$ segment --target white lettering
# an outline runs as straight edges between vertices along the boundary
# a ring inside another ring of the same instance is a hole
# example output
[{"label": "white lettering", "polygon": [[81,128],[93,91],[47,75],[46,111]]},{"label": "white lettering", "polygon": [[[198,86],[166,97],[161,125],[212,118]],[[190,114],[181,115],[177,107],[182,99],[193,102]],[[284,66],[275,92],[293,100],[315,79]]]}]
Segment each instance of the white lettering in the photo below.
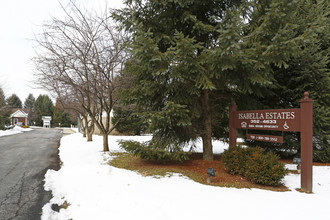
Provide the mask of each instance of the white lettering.
[{"label": "white lettering", "polygon": [[243,114],[241,113],[239,113],[238,116],[239,119],[243,119],[242,116],[243,118]]},{"label": "white lettering", "polygon": [[238,113],[238,119],[241,120],[254,120],[254,122],[251,121],[251,123],[259,123],[263,121],[257,122],[257,120],[286,120],[295,119],[295,112],[267,112],[263,113],[255,112],[248,112],[246,113]]},{"label": "white lettering", "polygon": [[295,117],[295,116],[294,112],[291,112],[291,119],[294,119]]}]

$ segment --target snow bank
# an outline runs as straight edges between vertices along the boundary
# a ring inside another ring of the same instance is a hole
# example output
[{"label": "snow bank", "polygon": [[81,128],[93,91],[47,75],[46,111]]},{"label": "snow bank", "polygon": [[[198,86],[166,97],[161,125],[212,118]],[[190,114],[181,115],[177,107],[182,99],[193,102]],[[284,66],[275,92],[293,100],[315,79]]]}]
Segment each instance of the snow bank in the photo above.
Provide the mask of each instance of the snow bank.
[{"label": "snow bank", "polygon": [[[299,193],[293,189],[300,187],[300,175],[289,174],[285,177],[284,182],[293,191],[285,192],[275,192],[257,189],[241,189],[216,187],[200,184],[178,174],[158,179],[150,177],[144,177],[135,172],[117,168],[107,165],[110,155],[102,152],[102,137],[93,136],[94,142],[87,142],[78,133],[61,138],[60,155],[63,165],[59,171],[49,170],[45,176],[45,189],[52,191],[53,197],[50,202],[43,207],[42,219],[66,220],[71,218],[76,220],[93,219],[101,220],[106,219],[155,219],[159,220],[180,219],[288,219],[292,218],[303,219],[315,219],[327,217],[330,198],[330,167],[314,167],[314,194]],[[151,136],[121,137],[109,136],[110,151],[120,151],[117,141],[121,139],[133,139],[139,141],[145,141],[150,140]],[[65,201],[70,203],[69,207],[56,212],[51,209],[51,204],[61,205]],[[228,146],[220,142],[214,142],[215,152],[221,152]],[[201,142],[196,149],[200,149]]]},{"label": "snow bank", "polygon": [[14,127],[8,130],[0,130],[0,136],[4,136],[16,134],[21,133],[28,131],[34,130],[30,128],[23,128],[18,126],[14,126]]}]

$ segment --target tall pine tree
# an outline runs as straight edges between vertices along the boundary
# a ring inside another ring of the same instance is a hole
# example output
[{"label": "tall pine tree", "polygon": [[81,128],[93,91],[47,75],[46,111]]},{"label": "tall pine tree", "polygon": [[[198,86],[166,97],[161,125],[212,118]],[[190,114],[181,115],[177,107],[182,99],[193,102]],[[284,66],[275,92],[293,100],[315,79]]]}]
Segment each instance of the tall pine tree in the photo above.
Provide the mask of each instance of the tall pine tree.
[{"label": "tall pine tree", "polygon": [[50,99],[48,95],[39,95],[36,100],[34,104],[34,111],[35,115],[34,117],[35,121],[35,125],[40,126],[42,126],[43,122],[42,121],[42,116],[53,116],[53,103],[51,99]]},{"label": "tall pine tree", "polygon": [[25,98],[24,104],[24,108],[31,109],[33,109],[35,101],[35,99],[33,95],[33,94],[30,93],[26,99]]},{"label": "tall pine tree", "polygon": [[7,106],[6,105],[6,100],[5,95],[2,88],[0,86],[0,130],[2,130],[6,127],[4,126],[10,124],[10,118],[9,120],[10,112]]},{"label": "tall pine tree", "polygon": [[[136,104],[148,109],[147,113],[153,138],[149,145],[151,147],[164,148],[171,151],[201,136],[203,143],[203,159],[208,160],[213,160],[212,137],[224,137],[227,106],[232,98],[239,100],[246,94],[264,95],[263,89],[268,87],[273,83],[274,79],[272,67],[285,68],[289,60],[301,47],[301,43],[307,39],[306,32],[297,33],[300,24],[293,20],[298,2],[293,0],[287,1],[275,0],[271,1],[211,0],[204,1],[194,0],[173,0],[169,1],[155,0],[151,1],[127,0],[125,9],[116,11],[115,16],[131,34],[130,50],[132,54],[130,61],[126,63],[125,72],[134,79],[133,86],[125,93],[127,102]],[[246,103],[248,107],[252,103]]]},{"label": "tall pine tree", "polygon": [[11,108],[22,108],[22,102],[19,97],[15,94],[13,94],[9,97],[8,97],[6,101],[8,106]]},{"label": "tall pine tree", "polygon": [[[310,93],[310,97],[314,100],[313,107],[313,117],[314,121],[313,125],[314,139],[314,160],[325,162],[330,162],[330,116],[329,112],[330,100],[330,62],[329,58],[330,28],[330,6],[328,1],[301,0],[297,5],[294,16],[292,18],[297,25],[295,32],[295,36],[309,36],[301,44],[300,49],[295,52],[286,63],[286,68],[272,67],[272,74],[274,78],[273,85],[268,87],[264,97],[256,99],[262,104],[264,108],[299,108],[299,100],[303,98],[303,94],[306,90]],[[266,147],[271,147],[271,149],[278,149],[282,152],[295,150],[300,152],[300,141],[299,133],[284,133],[285,143],[274,148],[271,144],[262,144]]]},{"label": "tall pine tree", "polygon": [[4,92],[2,88],[0,86],[0,107],[2,107],[6,105],[6,100]]}]

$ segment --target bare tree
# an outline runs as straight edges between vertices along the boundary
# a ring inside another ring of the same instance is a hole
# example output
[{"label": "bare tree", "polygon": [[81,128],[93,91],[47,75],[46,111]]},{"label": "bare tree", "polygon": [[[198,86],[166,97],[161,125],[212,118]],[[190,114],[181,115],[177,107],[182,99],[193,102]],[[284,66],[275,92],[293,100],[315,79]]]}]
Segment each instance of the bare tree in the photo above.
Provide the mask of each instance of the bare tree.
[{"label": "bare tree", "polygon": [[114,23],[110,18],[109,10],[107,9],[102,13],[83,11],[77,7],[73,2],[68,10],[62,7],[66,15],[64,19],[53,18],[49,23],[43,25],[43,33],[35,37],[39,47],[35,61],[38,70],[37,77],[37,81],[39,85],[53,92],[63,100],[63,98],[70,96],[81,105],[77,109],[86,114],[82,114],[85,119],[85,126],[90,124],[87,120],[88,116],[99,129],[103,136],[103,143],[104,151],[108,151],[108,136],[115,128],[117,124],[111,126],[110,119],[110,113],[114,107],[119,102],[115,92],[120,88],[120,84],[115,82],[115,78],[120,75],[126,55],[123,49],[123,44],[125,37],[122,32],[117,31]]},{"label": "bare tree", "polygon": [[61,107],[68,110],[73,110],[79,117],[81,121],[81,124],[80,124],[83,137],[87,137],[87,141],[93,141],[92,137],[95,128],[94,123],[91,117],[89,117],[87,111],[82,107],[81,103],[77,100],[76,96],[73,96],[74,93],[67,93],[67,91],[57,91],[57,100]]}]

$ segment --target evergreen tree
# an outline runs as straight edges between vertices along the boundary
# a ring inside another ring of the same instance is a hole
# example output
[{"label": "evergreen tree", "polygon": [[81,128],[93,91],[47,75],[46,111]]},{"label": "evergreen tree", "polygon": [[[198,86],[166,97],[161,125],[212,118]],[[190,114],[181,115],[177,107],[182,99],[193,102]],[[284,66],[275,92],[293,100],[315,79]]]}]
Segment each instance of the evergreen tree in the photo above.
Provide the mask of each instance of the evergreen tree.
[{"label": "evergreen tree", "polygon": [[9,109],[4,107],[0,107],[0,130],[1,130],[5,129],[5,125],[9,125],[10,123],[10,113]]},{"label": "evergreen tree", "polygon": [[6,127],[4,126],[10,124],[10,118],[9,120],[10,114],[9,108],[6,105],[6,99],[3,91],[1,87],[0,88],[0,130],[2,130]]},{"label": "evergreen tree", "polygon": [[26,99],[25,100],[24,104],[24,108],[31,109],[33,109],[35,101],[35,99],[33,95],[33,94],[30,93]]},{"label": "evergreen tree", "polygon": [[[269,87],[273,83],[272,67],[286,67],[287,63],[294,54],[301,49],[302,42],[309,39],[305,32],[297,33],[300,24],[293,20],[298,2],[294,0],[284,1],[279,0],[267,1],[228,1],[210,0],[206,1],[192,0],[188,1],[176,0],[168,1],[156,0],[150,1],[126,0],[127,9],[117,10],[114,15],[132,34],[132,42],[129,43],[133,58],[126,64],[125,72],[134,79],[133,85],[126,94],[126,101],[147,108],[146,117],[151,123],[149,129],[154,134],[149,146],[162,147],[170,151],[174,151],[184,144],[201,136],[203,143],[203,159],[208,160],[213,160],[212,143],[212,137],[223,137],[225,130],[223,123],[227,120],[226,111],[231,98],[240,99],[247,94],[264,95],[263,88]],[[245,102],[248,107],[254,103]]]},{"label": "evergreen tree", "polygon": [[0,86],[0,108],[4,106],[5,106],[6,102],[5,94],[4,93],[2,88]]},{"label": "evergreen tree", "polygon": [[22,102],[19,97],[15,94],[13,94],[9,97],[8,97],[6,101],[8,106],[11,108],[22,108]]},{"label": "evergreen tree", "polygon": [[70,119],[70,118],[69,114],[65,112],[56,106],[53,109],[52,121],[53,125],[60,127],[70,127],[73,123]]},{"label": "evergreen tree", "polygon": [[[118,122],[121,118],[128,118],[124,121],[123,121],[117,125],[116,130],[121,133],[132,133],[135,135],[140,135],[140,134],[145,132],[148,126],[147,122],[146,122],[142,116],[141,112],[139,113],[129,114],[131,113],[120,108],[116,108],[115,107],[114,112],[112,119],[112,123],[114,124]],[[130,114],[129,118],[127,115]]]},{"label": "evergreen tree", "polygon": [[[329,58],[330,28],[330,18],[329,14],[330,8],[328,1],[301,0],[296,8],[295,19],[297,26],[295,34],[298,36],[304,33],[310,37],[301,46],[302,49],[298,50],[286,63],[287,68],[272,67],[272,74],[274,79],[272,87],[268,87],[268,92],[261,98],[257,98],[258,102],[263,104],[262,108],[300,108],[299,100],[303,98],[303,94],[306,90],[310,93],[310,97],[314,100],[313,108],[314,160],[325,162],[330,162],[330,117],[329,113],[330,99],[330,62]],[[284,144],[278,145],[274,148],[274,144],[266,143],[256,143],[272,150],[277,149],[281,152],[292,152],[292,150],[300,151],[300,133],[288,132],[284,134]]]},{"label": "evergreen tree", "polygon": [[30,123],[34,121],[35,114],[34,113],[34,106],[35,100],[34,96],[30,93],[26,99],[25,100],[24,104],[24,108],[29,109],[29,114],[28,119]]},{"label": "evergreen tree", "polygon": [[41,126],[43,125],[42,116],[52,116],[53,114],[53,103],[51,99],[50,99],[48,95],[39,95],[36,100],[34,104],[35,121],[37,126]]}]

